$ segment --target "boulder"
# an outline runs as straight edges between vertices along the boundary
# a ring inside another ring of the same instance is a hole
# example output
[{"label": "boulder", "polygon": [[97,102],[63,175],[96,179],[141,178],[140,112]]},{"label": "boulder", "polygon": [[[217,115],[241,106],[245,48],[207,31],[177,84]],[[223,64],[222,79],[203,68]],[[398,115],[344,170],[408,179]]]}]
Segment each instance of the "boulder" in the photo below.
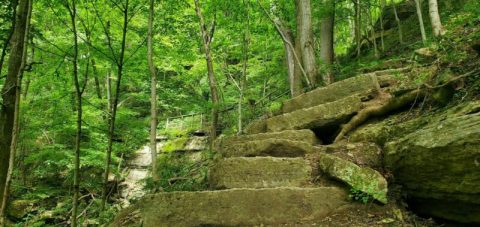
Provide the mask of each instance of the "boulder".
[{"label": "boulder", "polygon": [[[452,114],[441,115],[446,117],[434,123],[419,127],[414,131],[397,139],[387,143],[385,149],[385,165],[394,174],[396,183],[402,184],[411,201],[422,200],[422,212],[445,219],[469,223],[480,223],[480,108],[473,108],[464,115]],[[456,204],[456,206],[438,206],[440,200],[446,204]],[[464,207],[459,211],[458,206]]]},{"label": "boulder", "polygon": [[245,226],[268,225],[277,226],[287,224],[307,224],[316,220],[320,220],[341,207],[348,204],[348,196],[344,190],[333,187],[321,187],[317,188],[280,188],[258,189],[234,189],[217,191],[160,193],[140,201],[144,227],[155,226]]},{"label": "boulder", "polygon": [[262,133],[250,135],[223,137],[218,138],[215,142],[215,150],[220,151],[218,150],[227,149],[241,143],[249,142],[254,140],[277,139],[282,139],[305,142],[314,145],[321,142],[317,138],[315,134],[310,130],[289,130],[285,131],[270,133]]},{"label": "boulder", "polygon": [[361,167],[351,162],[335,156],[323,153],[317,153],[315,155],[318,161],[318,167],[322,172],[335,179],[345,183],[354,189],[361,191],[371,196],[378,201],[384,204],[387,204],[387,199],[388,185],[386,180],[379,172],[367,167]]},{"label": "boulder", "polygon": [[308,108],[297,110],[293,112],[277,116],[267,119],[267,130],[272,132],[296,129],[311,129],[320,128],[332,125],[337,125],[341,124],[350,118],[355,113],[359,111],[362,107],[362,99],[358,96],[352,96],[336,101]]},{"label": "boulder", "polygon": [[188,152],[202,151],[207,149],[208,147],[208,137],[204,136],[193,136],[189,138],[185,145],[184,150]]},{"label": "boulder", "polygon": [[367,75],[361,75],[330,84],[329,86],[318,88],[312,91],[303,94],[291,99],[284,101],[282,108],[282,113],[289,113],[298,110],[312,107],[327,103],[336,101],[343,98],[354,95],[365,96],[375,93],[378,89],[378,84],[377,80],[375,76]]},{"label": "boulder", "polygon": [[256,157],[248,158],[240,157],[238,158],[231,158],[223,159],[217,162],[210,171],[209,178],[210,186],[216,189],[247,188],[262,188],[285,187],[296,187],[307,186],[311,180],[312,169],[308,161],[301,158],[285,158],[263,157]]},{"label": "boulder", "polygon": [[301,157],[308,153],[313,151],[313,146],[309,143],[298,141],[282,139],[266,139],[262,140],[256,140],[248,142],[238,144],[227,149],[223,149],[218,151],[223,157],[252,157],[261,156],[284,157]]},{"label": "boulder", "polygon": [[7,212],[7,216],[8,216],[14,220],[20,220],[26,216],[26,215],[35,210],[35,207],[36,201],[28,200],[13,200],[8,207]]}]

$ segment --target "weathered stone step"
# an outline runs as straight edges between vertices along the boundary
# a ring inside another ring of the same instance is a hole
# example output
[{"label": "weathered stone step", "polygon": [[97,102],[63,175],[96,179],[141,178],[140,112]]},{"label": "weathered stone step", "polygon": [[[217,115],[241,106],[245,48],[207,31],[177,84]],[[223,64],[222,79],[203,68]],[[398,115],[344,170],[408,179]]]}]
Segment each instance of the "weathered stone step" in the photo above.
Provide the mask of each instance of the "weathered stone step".
[{"label": "weathered stone step", "polygon": [[337,82],[329,85],[325,87],[318,88],[312,91],[303,94],[291,99],[287,100],[283,102],[282,111],[284,113],[289,113],[298,110],[312,107],[327,103],[336,101],[343,98],[354,95],[365,96],[376,92],[379,86],[375,75],[360,75]]},{"label": "weathered stone step", "polygon": [[351,96],[336,101],[316,106],[298,110],[270,118],[266,120],[267,130],[272,132],[296,129],[311,129],[324,127],[330,125],[340,124],[347,120],[355,113],[363,107],[361,97],[357,96]]},{"label": "weathered stone step", "polygon": [[349,203],[347,192],[343,189],[332,187],[321,187],[319,188],[280,188],[258,189],[236,189],[217,191],[160,193],[150,197],[145,198],[141,205],[141,211],[145,226],[241,226],[295,224],[309,223],[316,220],[320,220],[341,207]]},{"label": "weathered stone step", "polygon": [[240,143],[230,147],[227,149],[222,149],[218,151],[223,157],[257,157],[261,156],[282,157],[303,157],[304,155],[313,151],[313,147],[311,143],[304,142],[284,139],[264,139],[262,140],[255,140],[248,142]]},{"label": "weathered stone step", "polygon": [[230,158],[219,160],[210,171],[209,179],[211,188],[220,189],[245,188],[262,188],[285,187],[300,187],[309,185],[311,179],[312,169],[308,161],[302,158],[285,158],[263,157],[253,157],[251,158],[240,157],[236,158]]},{"label": "weathered stone step", "polygon": [[222,150],[228,149],[237,145],[241,143],[250,142],[255,140],[276,139],[282,139],[296,141],[305,142],[313,145],[321,143],[314,133],[310,130],[290,130],[286,131],[277,132],[269,133],[262,133],[250,135],[232,136],[226,137],[222,137],[218,138],[215,142],[215,150],[219,151]]}]

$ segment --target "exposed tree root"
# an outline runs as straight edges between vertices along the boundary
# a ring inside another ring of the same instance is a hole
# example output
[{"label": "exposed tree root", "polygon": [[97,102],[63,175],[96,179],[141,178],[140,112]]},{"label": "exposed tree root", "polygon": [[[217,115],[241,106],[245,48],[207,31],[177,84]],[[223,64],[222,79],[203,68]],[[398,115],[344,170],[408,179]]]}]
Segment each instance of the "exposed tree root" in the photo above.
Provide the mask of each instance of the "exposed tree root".
[{"label": "exposed tree root", "polygon": [[474,75],[480,71],[474,70],[463,75],[451,78],[451,79],[439,85],[431,85],[426,83],[416,89],[407,92],[399,96],[392,96],[391,94],[384,92],[379,92],[378,96],[370,102],[366,103],[364,108],[357,113],[349,122],[343,125],[341,130],[333,142],[336,143],[343,139],[350,132],[368,120],[372,117],[384,116],[391,112],[402,108],[421,98],[422,98],[431,93],[440,92],[444,89],[448,89],[449,85],[451,88],[456,82],[469,76]]},{"label": "exposed tree root", "polygon": [[337,136],[334,141],[336,143],[343,139],[346,135],[348,133],[356,128],[365,122],[372,117],[382,116],[390,112],[401,108],[411,103],[421,95],[421,89],[416,89],[398,97],[394,97],[387,93],[381,93],[380,96],[369,103],[367,103],[365,108],[358,112],[348,123],[343,125],[341,132]]}]

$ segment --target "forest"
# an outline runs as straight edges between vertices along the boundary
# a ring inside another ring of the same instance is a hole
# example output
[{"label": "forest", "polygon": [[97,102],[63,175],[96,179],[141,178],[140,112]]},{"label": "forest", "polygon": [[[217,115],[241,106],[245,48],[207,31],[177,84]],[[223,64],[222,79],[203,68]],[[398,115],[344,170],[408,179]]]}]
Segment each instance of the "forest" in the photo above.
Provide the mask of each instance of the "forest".
[{"label": "forest", "polygon": [[[65,0],[0,0],[0,226],[368,226],[459,226],[480,224],[480,2],[476,0]],[[285,218],[270,213],[284,213]]]}]

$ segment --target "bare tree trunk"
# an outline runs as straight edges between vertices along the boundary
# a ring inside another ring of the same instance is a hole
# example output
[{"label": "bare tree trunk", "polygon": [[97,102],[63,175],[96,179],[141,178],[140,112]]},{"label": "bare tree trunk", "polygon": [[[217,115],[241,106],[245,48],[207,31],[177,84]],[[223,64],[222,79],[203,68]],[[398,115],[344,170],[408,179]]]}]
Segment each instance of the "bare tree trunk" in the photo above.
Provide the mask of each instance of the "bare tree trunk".
[{"label": "bare tree trunk", "polygon": [[211,56],[210,45],[212,41],[215,27],[215,19],[214,19],[210,32],[207,29],[203,15],[198,0],[195,0],[195,10],[199,20],[200,27],[205,54],[205,57],[207,65],[209,84],[211,92],[212,108],[212,123],[210,135],[210,147],[213,148],[213,143],[216,137],[217,130],[218,126],[218,119],[219,111],[218,113],[219,103],[219,99],[216,79],[213,66],[213,61]]},{"label": "bare tree trunk", "polygon": [[92,67],[94,80],[95,86],[97,97],[99,99],[103,99],[102,92],[102,90],[100,86],[100,80],[99,80],[97,68],[95,59],[93,57],[91,61]]},{"label": "bare tree trunk", "polygon": [[110,169],[111,159],[115,129],[116,116],[118,107],[118,103],[120,95],[120,90],[121,80],[123,75],[124,61],[126,45],[126,37],[128,30],[129,16],[128,18],[129,8],[129,0],[125,0],[125,4],[122,10],[123,16],[121,47],[120,52],[117,63],[117,78],[115,88],[115,94],[112,98],[110,109],[111,109],[111,113],[109,117],[109,126],[107,152],[105,163],[105,167],[103,187],[102,195],[101,210],[104,210],[108,198],[108,177],[110,173]]},{"label": "bare tree trunk", "polygon": [[[379,58],[378,48],[377,45],[377,41],[375,31],[375,27],[373,21],[371,10],[372,6],[370,3],[368,6],[367,12],[368,20],[369,25],[370,23],[371,28],[370,30],[372,42],[373,42],[374,50],[374,52],[375,58]],[[367,29],[367,33],[368,35],[368,31]],[[367,27],[368,29],[368,26]]]},{"label": "bare tree trunk", "polygon": [[325,7],[328,9],[327,14],[321,20],[320,46],[320,56],[322,67],[323,81],[327,84],[334,83],[334,75],[332,66],[334,59],[334,34],[335,12],[335,0],[324,0],[323,2]]},{"label": "bare tree trunk", "polygon": [[399,40],[400,44],[403,44],[403,36],[402,25],[399,17],[398,14],[396,7],[396,3],[394,1],[393,3],[393,8],[394,14],[398,29]]},{"label": "bare tree trunk", "polygon": [[8,172],[10,167],[10,155],[12,147],[13,132],[16,131],[14,127],[16,103],[18,97],[16,91],[21,84],[18,82],[23,70],[26,45],[25,39],[28,35],[28,22],[30,7],[30,0],[21,0],[19,4],[19,10],[15,17],[16,23],[11,42],[11,50],[9,60],[8,73],[1,93],[3,102],[0,109],[0,201],[4,201],[4,194],[6,189]]},{"label": "bare tree trunk", "polygon": [[296,4],[297,12],[297,35],[299,42],[300,49],[302,58],[302,63],[308,78],[313,87],[317,86],[319,81],[321,81],[321,78],[317,78],[318,76],[318,71],[317,71],[315,54],[313,44],[313,33],[312,26],[311,7],[310,0],[295,0]]},{"label": "bare tree trunk", "polygon": [[157,144],[156,140],[157,132],[157,87],[157,74],[155,66],[153,60],[153,34],[154,12],[154,0],[150,0],[149,3],[148,33],[148,39],[147,46],[148,52],[147,57],[151,79],[151,109],[150,132],[150,149],[152,162],[151,165],[152,177],[154,182],[158,182],[157,165]]},{"label": "bare tree trunk", "polygon": [[247,76],[248,62],[249,58],[248,56],[250,37],[250,14],[249,9],[250,5],[249,1],[244,0],[243,3],[246,9],[246,25],[244,33],[243,48],[243,68],[242,77],[239,84],[240,92],[238,103],[238,130],[237,134],[241,136],[243,129],[243,104],[245,89],[246,88]]},{"label": "bare tree trunk", "polygon": [[420,29],[421,33],[422,41],[425,43],[427,39],[426,36],[424,24],[423,20],[423,16],[420,1],[422,0],[414,0],[416,4],[416,9],[419,22]]},{"label": "bare tree trunk", "polygon": [[433,31],[434,36],[437,37],[441,36],[445,34],[445,32],[442,25],[439,13],[437,0],[429,0],[429,13]]},{"label": "bare tree trunk", "polygon": [[[295,59],[295,49],[291,47],[288,43],[284,41],[284,46],[286,54],[286,61],[288,73],[289,82],[290,88],[290,92],[292,97],[295,97],[303,93],[303,89],[301,77],[297,71],[296,73],[295,66],[297,65]],[[291,43],[294,43],[292,32],[289,30],[285,31],[284,30],[286,40]],[[296,70],[299,71],[299,69]]]},{"label": "bare tree trunk", "polygon": [[[74,160],[74,179],[73,204],[71,220],[71,226],[76,227],[77,223],[78,203],[80,183],[80,156],[81,148],[82,126],[82,116],[83,112],[82,105],[82,97],[83,91],[80,85],[79,77],[78,72],[78,56],[79,52],[78,41],[78,33],[76,23],[76,18],[77,14],[76,7],[76,0],[72,0],[71,6],[67,1],[66,6],[70,14],[71,19],[71,23],[73,34],[74,49],[73,58],[73,73],[75,90],[76,104],[77,117],[76,122],[77,129],[76,130],[75,149]],[[85,76],[85,83],[87,83],[86,79],[88,75],[88,69],[88,63]]]},{"label": "bare tree trunk", "polygon": [[281,19],[276,16],[272,17],[269,13],[261,4],[258,0],[257,1],[258,4],[273,23],[284,44],[286,53],[286,59],[288,68],[289,78],[291,92],[292,98],[303,93],[302,75],[306,82],[308,87],[312,89],[312,85],[301,63],[301,57],[298,37],[297,35],[297,40],[294,41],[294,37],[291,29],[287,27]]},{"label": "bare tree trunk", "polygon": [[381,48],[382,52],[385,52],[384,35],[384,23],[383,18],[385,6],[386,5],[385,0],[379,0],[381,1],[380,16],[379,16],[381,32]]},{"label": "bare tree trunk", "polygon": [[18,0],[13,0],[12,3],[12,15],[11,19],[12,23],[10,28],[9,35],[8,35],[6,40],[4,40],[4,45],[3,43],[2,51],[0,57],[0,78],[1,76],[1,75],[5,59],[7,51],[9,45],[15,29],[16,15]]},{"label": "bare tree trunk", "polygon": [[356,33],[355,37],[357,46],[357,56],[358,58],[361,54],[361,1],[359,0],[355,0],[355,33]]}]

